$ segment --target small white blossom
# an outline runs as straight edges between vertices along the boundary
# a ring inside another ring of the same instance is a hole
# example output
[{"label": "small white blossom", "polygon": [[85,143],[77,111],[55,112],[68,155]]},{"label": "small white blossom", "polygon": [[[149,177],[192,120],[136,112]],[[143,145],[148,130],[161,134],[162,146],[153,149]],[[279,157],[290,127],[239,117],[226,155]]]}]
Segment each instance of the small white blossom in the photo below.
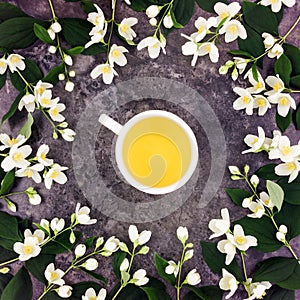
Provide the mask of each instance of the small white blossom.
[{"label": "small white blossom", "polygon": [[244,141],[250,148],[250,149],[243,151],[242,154],[253,152],[255,153],[256,152],[260,151],[260,150],[264,144],[265,140],[265,133],[262,127],[259,126],[258,129],[258,136],[250,134],[249,134],[245,137]]},{"label": "small white blossom", "polygon": [[103,28],[98,26],[93,27],[89,34],[91,36],[91,40],[85,45],[85,48],[89,48],[91,45],[96,44],[102,42],[107,32],[107,28],[108,26],[106,22]]},{"label": "small white blossom", "polygon": [[259,282],[252,283],[252,278],[248,278],[248,282],[250,283],[250,292],[251,296],[248,298],[243,300],[247,300],[262,299],[266,294],[266,292],[265,291],[270,288],[272,287],[271,283],[267,281]]},{"label": "small white blossom", "polygon": [[41,97],[46,90],[53,88],[53,85],[49,83],[45,82],[42,82],[41,80],[39,81],[38,82],[34,88],[34,94],[37,100],[38,100],[40,96]]},{"label": "small white blossom", "polygon": [[62,29],[61,25],[56,21],[57,22],[51,23],[53,24],[49,27],[56,33],[59,33]]},{"label": "small white blossom", "polygon": [[252,198],[244,198],[242,203],[242,207],[245,208],[249,208],[249,206],[250,206],[252,202]]},{"label": "small white blossom", "polygon": [[198,46],[196,41],[190,37],[183,34],[181,34],[181,35],[189,40],[189,41],[185,43],[182,47],[182,54],[186,56],[194,55],[193,56],[193,58],[191,62],[191,66],[195,66],[199,55],[198,54]]},{"label": "small white blossom", "polygon": [[2,75],[6,72],[8,65],[6,59],[2,58],[0,58],[0,75]]},{"label": "small white blossom", "polygon": [[234,58],[234,62],[239,72],[239,74],[242,74],[245,70],[247,66],[247,59],[239,57],[232,57]]},{"label": "small white blossom", "polygon": [[271,34],[264,32],[262,35],[263,40],[264,38],[263,44],[264,42],[265,49],[270,49],[275,44],[275,40],[274,36],[271,35]]},{"label": "small white blossom", "polygon": [[271,108],[271,105],[268,99],[265,97],[261,95],[254,95],[253,98],[253,108],[258,108],[258,115],[260,116],[264,116],[267,111]]},{"label": "small white blossom", "polygon": [[227,240],[222,240],[218,242],[217,247],[218,250],[222,253],[226,254],[225,264],[228,265],[231,263],[234,258],[236,253],[236,249],[235,245],[233,245],[230,241],[226,239]]},{"label": "small white blossom", "polygon": [[274,90],[266,92],[265,95],[271,96],[272,95],[279,93],[283,91],[285,87],[283,82],[279,77],[279,75],[275,76],[268,76],[266,79],[266,83]]},{"label": "small white blossom", "polygon": [[288,231],[287,226],[282,224],[282,225],[279,226],[279,232],[284,233],[282,234],[287,234]]},{"label": "small white blossom", "polygon": [[22,169],[27,167],[31,164],[25,159],[32,153],[32,149],[29,145],[21,146],[19,149],[17,145],[15,145],[11,147],[11,148],[8,156],[4,158],[4,159],[1,164],[2,169],[6,172],[8,172],[16,167]]},{"label": "small white blossom", "polygon": [[48,233],[50,229],[50,223],[49,221],[45,219],[41,219],[40,224],[40,226],[46,230]]},{"label": "small white blossom", "polygon": [[145,270],[144,269],[140,269],[138,270],[133,274],[133,278],[132,280],[135,285],[140,286],[146,285],[149,281],[149,278],[145,276],[147,275]]},{"label": "small white blossom", "polygon": [[93,69],[90,75],[91,75],[92,78],[95,79],[101,75],[103,76],[103,82],[106,84],[111,84],[113,80],[114,76],[116,76],[118,75],[114,68],[108,64],[100,64]]},{"label": "small white blossom", "polygon": [[252,214],[248,214],[248,217],[255,218],[260,218],[264,215],[265,211],[265,209],[262,203],[254,201],[253,201],[248,208],[253,212]]},{"label": "small white blossom", "polygon": [[146,14],[149,18],[153,18],[157,16],[158,15],[160,11],[160,7],[156,5],[153,5],[149,6],[146,10]]},{"label": "small white blossom", "polygon": [[49,110],[48,112],[52,120],[57,122],[61,122],[65,120],[65,118],[60,112],[64,111],[66,107],[65,104],[61,103],[60,103],[53,105]]},{"label": "small white blossom", "polygon": [[191,36],[192,39],[196,41],[194,42],[200,42],[206,35],[209,29],[216,26],[216,18],[212,17],[211,17],[206,20],[205,18],[201,17],[199,17],[195,22],[194,24],[197,30],[197,32],[193,33]]},{"label": "small white blossom", "polygon": [[82,257],[86,252],[86,245],[82,244],[78,244],[80,245],[77,245],[74,252],[76,257]]},{"label": "small white blossom", "polygon": [[233,104],[233,108],[236,110],[240,110],[245,109],[247,115],[252,115],[253,113],[253,104],[254,100],[252,96],[248,90],[243,88],[237,87],[236,87],[232,90],[241,97],[235,100]]},{"label": "small white blossom", "polygon": [[57,293],[61,298],[69,298],[72,294],[72,292],[73,288],[71,286],[67,285],[63,285],[58,288]]},{"label": "small white blossom", "polygon": [[39,255],[41,251],[41,249],[37,243],[37,239],[34,237],[27,237],[26,239],[25,237],[24,243],[18,242],[14,243],[13,248],[16,253],[19,254],[19,258],[17,258],[21,261],[26,261],[33,257],[35,257]]},{"label": "small white blossom", "polygon": [[125,47],[121,46],[118,46],[115,44],[114,43],[111,47],[109,54],[109,62],[112,67],[114,64],[115,63],[120,66],[124,66],[127,64],[127,60],[125,55],[123,54],[128,52],[128,51]]},{"label": "small white blossom", "polygon": [[95,26],[99,27],[99,28],[103,29],[105,23],[105,19],[104,14],[100,7],[96,4],[94,4],[95,9],[96,7],[97,12],[92,12],[88,14],[88,16],[87,20]]},{"label": "small white blossom", "polygon": [[60,132],[64,140],[68,141],[69,142],[75,141],[74,140],[76,134],[75,131],[71,130],[73,129],[67,128],[60,131]]},{"label": "small white blossom", "polygon": [[109,238],[104,245],[104,250],[105,250],[112,254],[112,253],[117,251],[119,248],[119,243],[120,243],[119,239],[115,238],[115,236],[113,236]]},{"label": "small white blossom", "polygon": [[259,195],[259,199],[263,205],[269,208],[275,207],[274,206],[274,205],[271,200],[269,195],[265,192],[261,192]]},{"label": "small white blossom", "polygon": [[278,143],[278,147],[274,149],[271,149],[269,153],[269,159],[279,159],[284,162],[293,162],[295,158],[299,156],[300,154],[300,145],[291,146],[289,138],[286,136],[281,136],[279,139]]},{"label": "small white blossom", "polygon": [[284,49],[283,48],[280,44],[276,44],[269,50],[268,55],[269,58],[274,58],[276,57],[277,59],[284,53]]},{"label": "small white blossom", "polygon": [[63,230],[65,226],[65,220],[63,218],[59,219],[56,217],[51,220],[50,225],[51,229],[55,232],[59,232]]},{"label": "small white blossom", "polygon": [[230,220],[229,213],[227,208],[223,208],[222,210],[221,208],[221,213],[222,219],[211,219],[208,226],[210,230],[214,232],[209,238],[210,239],[221,236],[227,232],[229,230],[230,226]]},{"label": "small white blossom", "polygon": [[151,36],[149,37],[147,37],[140,41],[138,45],[137,46],[137,50],[139,51],[147,47],[150,58],[154,59],[158,57],[160,53],[161,49],[165,55],[165,48],[166,44],[165,40],[160,41],[157,37]]},{"label": "small white blossom", "polygon": [[38,229],[33,232],[35,233],[32,233],[30,229],[25,229],[24,233],[24,237],[25,239],[29,237],[37,238],[36,239],[36,241],[38,245],[42,244],[45,240],[45,234],[42,230]]},{"label": "small white blossom", "polygon": [[8,148],[10,148],[14,146],[17,147],[25,143],[26,139],[24,135],[20,135],[20,134],[15,138],[11,138],[11,137],[4,133],[1,133],[0,136],[0,141],[3,145],[0,146],[0,151],[2,151]]},{"label": "small white blossom", "polygon": [[21,99],[18,105],[18,109],[21,111],[25,106],[25,109],[29,112],[34,112],[35,108],[35,100],[36,100],[34,95],[30,94],[25,94]]},{"label": "small white blossom", "polygon": [[219,32],[220,34],[224,34],[225,32],[225,42],[228,43],[229,43],[235,40],[239,37],[242,39],[246,39],[247,37],[247,33],[244,26],[242,25],[240,21],[236,20],[230,20],[223,25]]},{"label": "small white blossom", "polygon": [[173,27],[174,25],[172,18],[170,14],[169,14],[165,16],[163,20],[163,23],[164,27],[169,29]]},{"label": "small white blossom", "polygon": [[38,148],[37,153],[37,159],[39,163],[45,166],[51,166],[53,163],[53,159],[46,158],[49,151],[50,150],[48,145],[44,144],[43,144]]},{"label": "small white blossom", "polygon": [[295,180],[298,176],[300,171],[300,163],[298,160],[294,160],[294,161],[282,163],[275,167],[275,173],[280,176],[289,176],[289,178],[288,182],[290,183]]},{"label": "small white blossom", "polygon": [[187,283],[188,284],[193,286],[197,285],[201,282],[201,278],[200,274],[195,270],[197,269],[194,269],[190,271],[187,275],[185,280]]},{"label": "small white blossom", "polygon": [[37,194],[27,194],[28,196],[29,203],[32,205],[38,205],[40,204],[42,200],[40,195],[36,193]]},{"label": "small white blossom", "polygon": [[54,164],[48,172],[44,176],[44,180],[46,188],[49,189],[51,188],[53,181],[54,181],[60,184],[65,184],[67,180],[67,178],[65,174],[61,171],[64,171],[68,169],[69,168],[61,166],[58,164]]},{"label": "small white blossom", "polygon": [[56,35],[54,31],[53,31],[50,27],[47,31],[49,35],[49,37],[52,39],[50,40],[55,40]]},{"label": "small white blossom", "polygon": [[94,289],[92,288],[90,288],[86,290],[85,295],[82,296],[82,300],[105,300],[107,293],[105,289],[103,287],[99,292],[97,296],[96,293]]},{"label": "small white blossom", "polygon": [[173,274],[174,274],[175,277],[177,277],[179,270],[179,262],[176,264],[174,261],[170,260],[172,261],[168,261],[168,266],[166,266],[165,271],[165,273],[170,275]]},{"label": "small white blossom", "polygon": [[271,5],[271,10],[276,13],[280,11],[282,6],[282,3],[286,5],[287,7],[291,7],[295,5],[296,1],[297,0],[262,0],[261,3],[261,5],[267,6]]},{"label": "small white blossom", "polygon": [[131,27],[137,24],[139,19],[132,17],[128,18],[125,18],[123,19],[118,27],[118,31],[120,35],[126,39],[126,40],[131,41],[137,36],[135,32]]},{"label": "small white blossom", "polygon": [[22,60],[26,59],[22,56],[18,54],[10,54],[7,58],[7,63],[10,70],[13,73],[18,70],[22,70],[21,71],[25,70],[26,66],[24,61]]},{"label": "small white blossom", "polygon": [[254,237],[250,235],[246,235],[245,236],[244,231],[241,225],[238,224],[234,226],[233,236],[232,234],[228,234],[227,236],[228,240],[240,250],[242,251],[246,251],[251,247],[257,246],[257,239]]},{"label": "small white blossom", "polygon": [[97,269],[98,267],[98,261],[94,258],[90,258],[83,264],[85,265],[83,265],[86,270],[93,271]]},{"label": "small white blossom", "polygon": [[150,239],[151,237],[151,231],[145,231],[147,230],[142,231],[139,235],[137,227],[134,225],[130,225],[128,231],[129,237],[131,241],[133,244],[142,245],[146,244]]},{"label": "small white blossom", "polygon": [[218,62],[219,56],[219,51],[217,47],[214,43],[215,42],[206,42],[202,44],[199,47],[197,52],[198,56],[204,56],[208,54],[211,61],[211,62],[216,63]]},{"label": "small white blossom", "polygon": [[75,211],[76,218],[78,223],[82,225],[89,225],[94,224],[98,221],[95,219],[91,219],[89,213],[90,215],[90,209],[86,206],[84,206],[80,208],[80,203],[77,203]]},{"label": "small white blossom", "polygon": [[42,107],[47,108],[51,108],[49,107],[53,106],[59,102],[59,98],[52,99],[52,91],[50,90],[46,90],[37,98],[38,102]]},{"label": "small white blossom", "polygon": [[259,183],[259,179],[257,175],[252,175],[250,179],[250,183],[255,187],[257,187]]},{"label": "small white blossom", "polygon": [[222,290],[229,291],[231,292],[227,295],[226,295],[225,299],[228,299],[233,296],[233,295],[236,291],[238,287],[238,282],[234,276],[235,275],[233,275],[225,269],[222,269],[222,277],[219,283],[219,286]]},{"label": "small white blossom", "polygon": [[252,84],[252,87],[246,89],[252,94],[256,94],[260,93],[265,90],[265,84],[263,79],[260,73],[257,70],[258,76],[258,81],[255,80],[253,74],[252,69],[250,69],[246,74],[244,78],[248,78],[250,83]]},{"label": "small white blossom", "polygon": [[226,21],[227,22],[232,18],[240,11],[241,7],[239,3],[237,2],[233,2],[228,5],[224,4],[226,3],[219,2],[214,5],[214,10],[218,15],[217,20],[217,24],[221,22],[223,19],[227,18]]},{"label": "small white blossom", "polygon": [[277,104],[277,108],[278,114],[284,117],[286,117],[290,109],[290,108],[295,109],[296,109],[296,105],[295,100],[289,95],[291,94],[283,93],[278,93],[268,97],[268,99],[271,103],[276,104]]},{"label": "small white blossom", "polygon": [[41,172],[44,168],[45,167],[41,164],[35,164],[35,165],[20,169],[15,172],[16,177],[24,177],[31,178],[37,183],[41,183],[42,179],[41,180],[41,175],[38,173]]},{"label": "small white blossom", "polygon": [[61,278],[64,276],[64,272],[60,269],[55,269],[55,267],[53,263],[50,263],[46,268],[44,273],[45,277],[49,283],[61,286],[65,284],[65,281]]}]

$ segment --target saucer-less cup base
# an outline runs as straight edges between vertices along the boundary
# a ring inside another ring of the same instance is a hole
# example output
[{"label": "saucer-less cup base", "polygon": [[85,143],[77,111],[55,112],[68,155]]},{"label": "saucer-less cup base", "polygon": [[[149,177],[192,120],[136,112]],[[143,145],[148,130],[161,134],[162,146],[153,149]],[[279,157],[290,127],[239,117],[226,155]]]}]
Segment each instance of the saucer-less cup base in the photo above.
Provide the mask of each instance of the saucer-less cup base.
[{"label": "saucer-less cup base", "polygon": [[[115,155],[118,168],[125,179],[128,183],[139,190],[149,194],[164,194],[172,192],[183,186],[190,178],[195,170],[198,160],[198,148],[196,139],[194,134],[190,127],[180,118],[172,113],[160,110],[149,110],[136,115],[132,118],[123,126],[104,114],[100,115],[99,122],[118,135],[115,148]],[[149,174],[143,174],[143,169],[140,164],[148,165],[149,170]],[[154,142],[163,144],[155,145]]]}]

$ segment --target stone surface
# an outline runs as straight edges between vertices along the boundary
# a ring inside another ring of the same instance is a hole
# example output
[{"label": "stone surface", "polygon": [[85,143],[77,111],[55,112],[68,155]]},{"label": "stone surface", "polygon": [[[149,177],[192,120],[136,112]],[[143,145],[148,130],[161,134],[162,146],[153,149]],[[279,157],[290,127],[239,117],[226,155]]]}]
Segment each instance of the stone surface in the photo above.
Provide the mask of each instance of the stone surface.
[{"label": "stone surface", "polygon": [[[179,34],[194,32],[193,21],[199,16],[210,16],[197,8],[193,19],[185,29],[171,33],[168,37],[167,55],[161,55],[157,60],[151,60],[145,50],[138,52],[133,48],[128,55],[128,65],[123,68],[117,68],[119,75],[114,81],[116,85],[130,79],[141,77],[151,77],[172,79],[198,92],[208,103],[219,120],[225,136],[226,149],[226,159],[219,172],[223,173],[225,164],[242,166],[248,163],[253,171],[269,161],[265,154],[255,154],[240,155],[245,148],[243,139],[247,133],[256,133],[258,125],[264,127],[268,136],[276,127],[273,108],[264,118],[255,115],[251,117],[232,109],[232,103],[236,96],[232,90],[234,86],[243,84],[242,78],[234,83],[228,78],[218,74],[218,67],[230,58],[226,53],[228,46],[223,43],[220,47],[220,62],[214,66],[207,57],[199,58],[196,67],[190,67],[190,57],[184,57],[181,53],[181,45],[186,41]],[[195,266],[201,274],[203,285],[218,283],[219,277],[210,271],[201,257],[200,240],[208,240],[210,233],[207,226],[210,219],[219,217],[220,208],[229,207],[232,221],[246,214],[230,202],[224,188],[240,186],[238,182],[232,182],[227,171],[214,196],[205,207],[199,205],[204,187],[208,179],[211,163],[211,152],[209,140],[199,120],[193,116],[193,112],[199,108],[199,104],[183,97],[181,103],[162,100],[165,96],[155,99],[141,99],[137,101],[129,101],[120,107],[114,100],[114,96],[108,93],[103,99],[103,108],[110,112],[111,116],[122,124],[139,112],[150,109],[161,109],[170,111],[182,117],[193,129],[199,142],[200,174],[190,196],[179,209],[162,219],[137,225],[140,230],[147,229],[152,231],[151,248],[148,260],[137,260],[135,267],[146,268],[150,274],[156,276],[151,257],[155,251],[167,259],[179,260],[180,246],[176,238],[176,230],[179,225],[189,227],[190,240],[195,246],[195,257],[187,263],[187,269]],[[92,216],[98,219],[98,223],[94,226],[82,228],[88,236],[102,236],[107,237],[114,235],[128,242],[127,231],[129,223],[116,220],[101,213],[84,195],[78,184],[73,167],[75,163],[72,159],[72,144],[61,139],[53,141],[51,125],[36,111],[31,143],[35,149],[42,143],[48,143],[51,149],[50,156],[62,165],[68,166],[68,183],[62,186],[55,184],[50,192],[41,185],[36,186],[45,201],[39,206],[34,208],[26,204],[25,198],[18,201],[18,215],[37,221],[42,217],[50,219],[56,216],[67,218],[74,210],[77,202],[91,206]],[[92,80],[89,75],[91,69],[104,60],[103,56],[99,55],[95,57],[76,56],[74,67],[77,75],[75,79],[76,87],[73,93],[64,92],[63,82],[54,87],[54,92],[67,107],[64,114],[71,128],[75,128],[83,112],[98,99],[97,96],[108,88],[100,79]],[[99,126],[99,131],[90,151],[94,152],[97,170],[111,193],[127,201],[135,203],[147,203],[161,198],[161,196],[150,196],[134,189],[120,179],[114,167],[114,160],[112,149],[115,139],[114,134],[95,123],[95,127]],[[57,56],[47,53],[47,46],[38,42],[30,48],[19,52],[30,58],[34,59],[45,73],[59,62]],[[35,17],[46,19],[52,18],[46,0],[16,0],[6,2],[15,3],[27,13]],[[117,19],[132,16],[139,18],[139,24],[136,28],[138,35],[138,40],[151,34],[153,30],[143,14],[131,11],[122,1],[118,1]],[[58,17],[86,17],[77,3],[66,3],[62,0],[53,0]],[[7,111],[17,93],[8,81],[0,92],[1,100],[1,115]],[[300,5],[298,1],[293,8],[286,11],[280,30],[281,35],[285,33],[299,14]],[[26,117],[25,112],[18,112],[3,128],[3,132],[18,132],[18,126]],[[108,289],[111,289],[115,281],[110,265],[110,259],[100,259],[101,271],[108,280]],[[247,260],[250,270],[254,269],[255,263],[266,256],[263,254],[252,251]],[[288,40],[299,47],[300,43],[299,28],[289,36]],[[31,185],[31,181],[23,179],[17,181],[16,191]],[[294,142],[299,140],[300,134],[291,127],[287,133]],[[107,14],[111,1],[96,1]],[[77,282],[83,278],[81,274],[71,274],[68,282]],[[295,247],[300,255],[299,239],[295,243]],[[245,294],[238,294],[231,299],[241,299]],[[59,262],[63,268],[66,257],[62,257]],[[266,74],[272,73],[271,66],[266,69]],[[35,298],[41,290],[37,284]],[[81,162],[80,157],[76,157],[76,165]],[[91,177],[86,176],[86,182],[91,181]],[[179,197],[181,193],[174,193],[174,197]],[[299,96],[295,94],[295,99],[299,101]],[[117,93],[112,86],[112,93]]]}]

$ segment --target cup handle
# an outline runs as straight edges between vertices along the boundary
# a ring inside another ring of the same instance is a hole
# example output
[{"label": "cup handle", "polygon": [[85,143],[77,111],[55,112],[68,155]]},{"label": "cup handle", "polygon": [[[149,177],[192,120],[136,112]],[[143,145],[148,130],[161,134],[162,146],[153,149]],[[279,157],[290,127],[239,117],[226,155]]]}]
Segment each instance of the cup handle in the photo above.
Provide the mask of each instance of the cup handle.
[{"label": "cup handle", "polygon": [[105,114],[101,114],[98,120],[99,120],[100,123],[112,131],[116,134],[119,135],[120,132],[123,127],[123,126],[111,118],[107,115]]}]

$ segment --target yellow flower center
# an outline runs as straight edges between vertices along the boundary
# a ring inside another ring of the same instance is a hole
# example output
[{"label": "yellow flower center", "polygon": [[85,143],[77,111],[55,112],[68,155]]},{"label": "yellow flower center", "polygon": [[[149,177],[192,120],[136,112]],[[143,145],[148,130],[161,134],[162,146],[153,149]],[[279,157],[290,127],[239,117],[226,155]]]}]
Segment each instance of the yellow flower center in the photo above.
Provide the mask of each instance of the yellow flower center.
[{"label": "yellow flower center", "polygon": [[265,205],[267,205],[267,207],[270,203],[270,199],[265,199],[267,200],[264,200]]},{"label": "yellow flower center", "polygon": [[277,91],[278,91],[282,88],[280,83],[278,82],[276,82],[273,87],[274,90]]},{"label": "yellow flower center", "polygon": [[200,25],[198,29],[198,33],[202,33],[204,31],[205,27],[202,25]]},{"label": "yellow flower center", "polygon": [[41,159],[45,160],[46,159],[46,155],[47,154],[43,153],[40,155]]},{"label": "yellow flower center", "polygon": [[99,25],[100,21],[99,23],[99,16],[96,16],[95,21],[94,20],[95,25]]},{"label": "yellow flower center", "polygon": [[40,94],[40,95],[44,93],[45,89],[44,87],[41,87],[37,89],[38,94]]},{"label": "yellow flower center", "polygon": [[29,178],[31,178],[33,175],[33,171],[32,170],[29,170],[25,171],[24,175]]},{"label": "yellow flower center", "polygon": [[237,236],[235,239],[235,240],[237,243],[237,244],[241,245],[245,243],[246,241],[245,237],[243,236]]},{"label": "yellow flower center", "polygon": [[283,154],[284,155],[289,155],[292,151],[291,147],[289,146],[283,146],[281,151]]},{"label": "yellow flower center", "polygon": [[102,68],[102,72],[105,73],[109,73],[110,72],[110,68],[107,66],[106,66]]},{"label": "yellow flower center", "polygon": [[251,99],[247,96],[244,96],[242,100],[244,103],[245,104],[249,104],[250,100]]},{"label": "yellow flower center", "polygon": [[255,88],[258,89],[262,88],[263,86],[262,82],[258,82],[255,84]]},{"label": "yellow flower center", "polygon": [[42,98],[41,101],[42,105],[49,105],[50,103],[50,99],[46,98]]},{"label": "yellow flower center", "polygon": [[296,168],[295,164],[292,162],[290,162],[286,164],[287,170],[290,171],[294,171]]},{"label": "yellow flower center", "polygon": [[269,1],[273,4],[275,4],[279,1],[277,0],[271,0]]},{"label": "yellow flower center", "polygon": [[13,159],[17,162],[21,162],[24,158],[21,152],[16,152],[18,153],[14,154]]},{"label": "yellow flower center", "polygon": [[288,105],[289,104],[289,100],[285,97],[283,97],[279,99],[279,103],[284,106]]},{"label": "yellow flower center", "polygon": [[256,214],[260,209],[259,205],[258,207],[257,205],[256,208],[255,207],[254,211]]},{"label": "yellow flower center", "polygon": [[129,29],[129,28],[128,24],[123,24],[121,27],[121,31],[124,33],[126,33]]},{"label": "yellow flower center", "polygon": [[112,55],[112,56],[116,58],[117,57],[120,55],[120,51],[118,50],[113,50]]},{"label": "yellow flower center", "polygon": [[223,20],[224,19],[228,17],[229,17],[229,13],[227,12],[222,12],[220,16]]},{"label": "yellow flower center", "polygon": [[57,171],[53,171],[50,176],[51,179],[54,179],[58,177],[59,173]]},{"label": "yellow flower center", "polygon": [[12,63],[17,64],[19,61],[20,60],[18,56],[13,56],[11,59]]},{"label": "yellow flower center", "polygon": [[8,139],[8,144],[11,145],[13,145],[17,143],[19,141],[17,139],[13,138],[9,140]]},{"label": "yellow flower center", "polygon": [[53,273],[52,271],[50,277],[51,281],[53,281],[57,279],[58,275],[57,273],[53,271]]},{"label": "yellow flower center", "polygon": [[152,48],[156,48],[155,49],[159,47],[159,44],[157,43],[153,45]]},{"label": "yellow flower center", "polygon": [[238,32],[238,28],[237,25],[233,24],[234,25],[230,25],[228,28],[228,32],[234,35],[235,34]]},{"label": "yellow flower center", "polygon": [[96,300],[97,298],[97,296],[93,296],[89,297],[89,300]]},{"label": "yellow flower center", "polygon": [[51,112],[53,116],[57,116],[59,113],[58,109],[57,108],[53,108]]},{"label": "yellow flower center", "polygon": [[265,106],[266,102],[265,99],[261,98],[260,98],[256,100],[256,102],[258,106],[258,107],[262,107]]},{"label": "yellow flower center", "polygon": [[252,145],[256,144],[259,140],[259,138],[257,137],[255,138],[254,138],[251,144]]},{"label": "yellow flower center", "polygon": [[24,254],[28,255],[32,253],[33,251],[33,247],[29,245],[25,246],[24,246],[23,250]]},{"label": "yellow flower center", "polygon": [[0,68],[4,68],[6,65],[6,63],[2,61],[0,61]]},{"label": "yellow flower center", "polygon": [[211,51],[211,45],[206,45],[205,48],[206,51],[209,52]]}]

